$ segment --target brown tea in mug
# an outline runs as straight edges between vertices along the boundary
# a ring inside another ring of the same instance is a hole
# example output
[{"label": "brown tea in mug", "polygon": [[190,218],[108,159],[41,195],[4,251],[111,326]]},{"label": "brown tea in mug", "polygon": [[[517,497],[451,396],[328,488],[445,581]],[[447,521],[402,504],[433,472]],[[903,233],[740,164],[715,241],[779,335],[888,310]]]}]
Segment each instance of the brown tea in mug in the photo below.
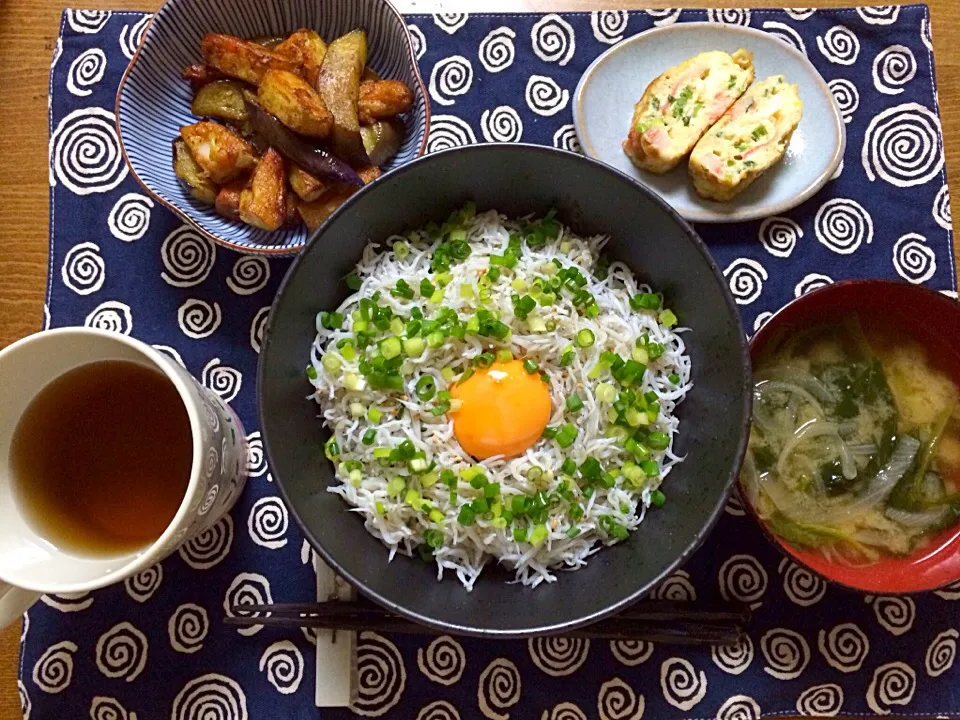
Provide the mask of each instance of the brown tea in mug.
[{"label": "brown tea in mug", "polygon": [[136,550],[154,542],[173,520],[185,495],[191,472],[193,449],[191,425],[185,406],[172,381],[157,371],[129,361],[100,361],[72,369],[44,387],[28,406],[14,432],[10,454],[15,493],[28,521],[37,533],[62,550],[87,555],[114,555]]}]

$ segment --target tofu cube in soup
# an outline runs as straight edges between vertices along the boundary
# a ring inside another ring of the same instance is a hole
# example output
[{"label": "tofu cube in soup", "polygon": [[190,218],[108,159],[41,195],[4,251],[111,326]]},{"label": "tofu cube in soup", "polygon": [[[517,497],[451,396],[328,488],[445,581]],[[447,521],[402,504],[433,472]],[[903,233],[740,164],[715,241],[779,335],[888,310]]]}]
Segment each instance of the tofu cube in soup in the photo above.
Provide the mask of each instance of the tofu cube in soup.
[{"label": "tofu cube in soup", "polygon": [[741,192],[783,157],[792,135],[802,117],[803,107],[797,85],[787,83],[783,75],[775,75],[754,84],[747,91],[698,142],[690,158],[689,169],[696,191],[703,197],[719,201],[729,201]]},{"label": "tofu cube in soup", "polygon": [[188,147],[193,158],[214,183],[219,184],[225,183],[254,166],[256,162],[256,151],[252,145],[223,125],[209,121],[202,121],[181,128],[181,135]]},{"label": "tofu cube in soup", "polygon": [[623,149],[637,167],[658,174],[665,173],[677,166],[690,152],[703,135],[744,92],[754,78],[752,54],[743,48],[731,54],[721,51],[712,51],[701,53],[666,71],[651,83],[635,106],[628,137],[623,144]]}]

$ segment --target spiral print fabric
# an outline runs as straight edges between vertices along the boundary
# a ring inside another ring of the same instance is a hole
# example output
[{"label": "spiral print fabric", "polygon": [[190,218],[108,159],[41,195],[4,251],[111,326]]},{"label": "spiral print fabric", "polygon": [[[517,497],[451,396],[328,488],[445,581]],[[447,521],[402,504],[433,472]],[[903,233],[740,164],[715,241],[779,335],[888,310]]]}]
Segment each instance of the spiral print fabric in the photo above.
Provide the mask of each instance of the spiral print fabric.
[{"label": "spiral print fabric", "polygon": [[[280,489],[267,463],[256,410],[256,368],[273,297],[291,261],[241,255],[214,245],[172,215],[129,175],[120,150],[113,107],[120,77],[150,26],[150,15],[136,12],[74,11],[64,14],[60,38],[51,43],[49,178],[51,182],[51,273],[42,326],[85,325],[141,338],[203,382],[210,397],[229,400],[251,448],[243,461],[251,478],[233,512],[184,544],[161,564],[102,592],[47,595],[29,611],[18,690],[24,717],[107,720],[247,720],[282,717],[536,720],[540,719],[739,720],[762,717],[932,717],[956,714],[959,584],[908,598],[870,598],[827,583],[772,548],[734,496],[704,546],[650,594],[668,601],[744,603],[754,615],[747,635],[733,645],[699,648],[632,640],[564,640],[481,641],[459,636],[362,635],[357,638],[359,695],[353,708],[317,710],[313,705],[316,631],[279,632],[263,624],[244,635],[224,623],[225,604],[309,600],[321,562],[282,503]],[[879,276],[955,293],[951,212],[934,81],[930,18],[924,7],[910,5],[836,9],[598,10],[580,13],[413,15],[404,18],[426,86],[433,76],[432,119],[428,151],[490,141],[524,142],[581,152],[572,118],[577,80],[599,53],[648,29],[696,20],[758,28],[806,54],[828,84],[848,131],[844,163],[822,190],[800,206],[754,222],[696,226],[737,300],[745,331],[753,333],[789,300],[831,282]],[[261,0],[244,21],[254,24],[270,16],[279,0]],[[209,485],[202,501],[215,508],[229,496],[230,487]],[[308,16],[303,0],[282,0],[292,23]],[[201,460],[203,471],[226,462],[220,448]],[[154,141],[160,162],[168,163],[168,138]],[[335,8],[362,13],[361,0]],[[226,419],[204,413],[200,423],[222,423]],[[376,572],[393,572],[401,557]]]}]

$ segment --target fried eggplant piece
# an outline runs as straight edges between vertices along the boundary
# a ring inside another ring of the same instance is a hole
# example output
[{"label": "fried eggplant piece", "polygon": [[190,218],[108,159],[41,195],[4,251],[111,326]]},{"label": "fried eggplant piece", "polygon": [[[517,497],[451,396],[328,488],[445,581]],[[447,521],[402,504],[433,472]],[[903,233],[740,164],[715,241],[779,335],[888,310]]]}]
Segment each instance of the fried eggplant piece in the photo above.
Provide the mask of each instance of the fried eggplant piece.
[{"label": "fried eggplant piece", "polygon": [[298,206],[298,211],[301,217],[311,232],[316,230],[341,205],[355,192],[356,188],[348,185],[337,185],[313,202],[301,202]]},{"label": "fried eggplant piece", "polygon": [[288,179],[291,188],[298,197],[305,202],[312,202],[316,200],[333,185],[331,182],[322,180],[311,174],[296,164],[291,164]]},{"label": "fried eggplant piece", "polygon": [[253,146],[226,127],[212,121],[202,121],[181,128],[181,134],[188,147],[193,158],[207,174],[213,182],[219,185],[228,182],[246,170],[254,166],[256,162],[256,153]]},{"label": "fried eggplant piece", "polygon": [[382,173],[379,167],[372,165],[362,167],[357,169],[358,174],[366,185],[380,177]]},{"label": "fried eggplant piece", "polygon": [[224,79],[226,77],[217,70],[206,65],[200,64],[194,64],[184,68],[181,75],[182,79],[188,80],[195,92],[209,83]]},{"label": "fried eggplant piece", "polygon": [[201,52],[205,62],[225,75],[245,81],[258,86],[267,71],[271,69],[299,73],[299,65],[278,55],[259,44],[243,40],[233,36],[209,33],[201,39]]},{"label": "fried eggplant piece", "polygon": [[367,45],[365,32],[358,29],[336,39],[328,47],[317,83],[317,88],[326,106],[333,116],[332,144],[334,153],[354,165],[369,164],[359,131],[358,103],[360,80],[367,60]]},{"label": "fried eggplant piece", "polygon": [[358,119],[361,124],[368,125],[377,120],[390,119],[400,114],[410,110],[413,104],[413,92],[406,84],[397,80],[381,80],[372,82],[363,82],[359,85],[358,108]]},{"label": "fried eggplant piece", "polygon": [[173,140],[173,165],[175,174],[187,187],[194,198],[202,203],[213,204],[217,196],[217,188],[193,157],[186,143],[181,136]]},{"label": "fried eggplant piece", "polygon": [[361,135],[371,164],[379,167],[383,165],[396,155],[402,143],[405,129],[402,123],[398,120],[392,121],[377,121],[370,125],[361,126]]},{"label": "fried eggplant piece", "polygon": [[290,129],[302,135],[322,139],[330,134],[333,118],[320,96],[305,80],[290,72],[272,70],[265,73],[258,89],[258,101],[261,108],[274,116]]},{"label": "fried eggplant piece", "polygon": [[247,118],[246,104],[242,89],[239,83],[229,80],[218,80],[205,85],[198,90],[194,97],[191,107],[192,114],[201,117],[215,117],[239,122]]},{"label": "fried eggplant piece", "polygon": [[284,223],[284,227],[292,228],[297,226],[301,223],[301,218],[298,209],[299,200],[295,193],[288,191],[286,194],[286,214]]},{"label": "fried eggplant piece", "polygon": [[240,220],[240,205],[241,195],[247,184],[246,181],[235,181],[220,188],[216,196],[215,207],[216,211],[221,215],[232,220]]},{"label": "fried eggplant piece", "polygon": [[286,175],[284,158],[271,147],[262,157],[253,174],[250,183],[241,193],[239,207],[239,216],[242,221],[259,228],[271,231],[280,228],[287,219],[286,198]]},{"label": "fried eggplant piece", "polygon": [[304,76],[311,86],[315,86],[328,46],[316,32],[306,29],[299,29],[272,49],[276,54],[300,65]]}]

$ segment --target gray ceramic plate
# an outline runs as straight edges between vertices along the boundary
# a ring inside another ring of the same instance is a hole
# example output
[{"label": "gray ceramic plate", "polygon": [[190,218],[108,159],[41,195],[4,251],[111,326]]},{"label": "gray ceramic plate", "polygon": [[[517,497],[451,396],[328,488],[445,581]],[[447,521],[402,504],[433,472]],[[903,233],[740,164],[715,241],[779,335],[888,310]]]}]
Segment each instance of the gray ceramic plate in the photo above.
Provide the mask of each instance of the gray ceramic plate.
[{"label": "gray ceramic plate", "polygon": [[[652,30],[627,39],[601,55],[585,72],[575,92],[574,123],[584,153],[614,167],[644,183],[661,196],[687,220],[698,222],[732,222],[756,219],[782,213],[811,197],[831,178],[842,160],[845,143],[844,125],[826,83],[805,55],[777,36],[754,29],[711,23],[687,23]],[[648,84],[665,70],[701,52],[712,50],[734,51],[742,46],[753,52],[757,80],[779,73],[798,85],[805,112],[782,161],[731,202],[719,203],[699,198],[689,181],[685,162],[666,175],[659,176],[636,169],[620,147],[628,131],[634,106]]]}]

